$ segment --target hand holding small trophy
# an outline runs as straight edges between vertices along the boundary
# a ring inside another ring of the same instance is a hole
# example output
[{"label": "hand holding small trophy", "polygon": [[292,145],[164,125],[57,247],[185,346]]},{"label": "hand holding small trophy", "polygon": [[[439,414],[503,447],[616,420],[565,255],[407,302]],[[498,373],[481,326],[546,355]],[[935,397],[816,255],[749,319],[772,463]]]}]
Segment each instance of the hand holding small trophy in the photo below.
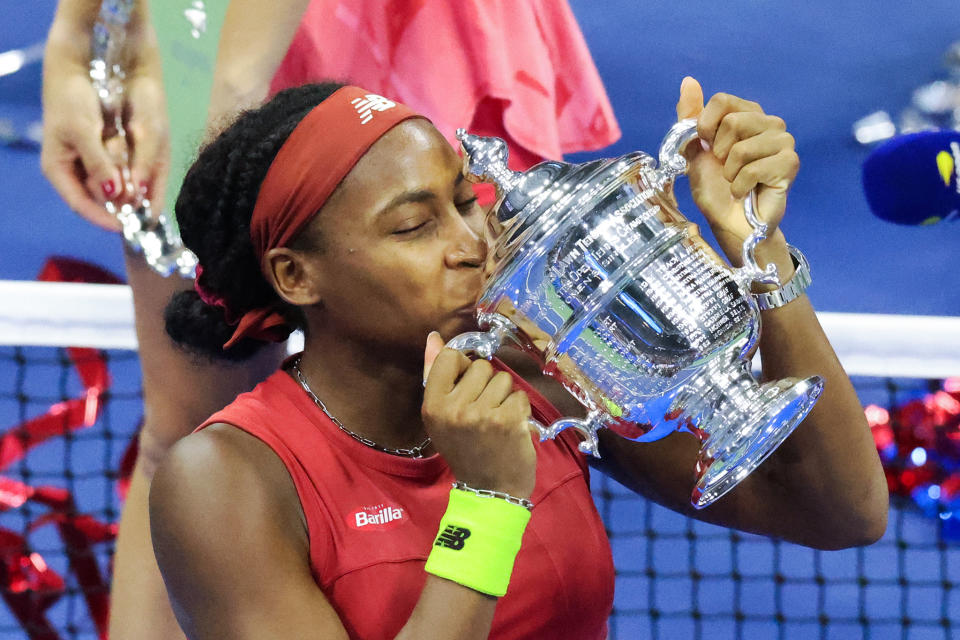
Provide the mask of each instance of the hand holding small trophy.
[{"label": "hand holding small trophy", "polygon": [[[122,183],[117,193],[111,193],[105,204],[106,211],[118,220],[127,247],[136,253],[141,253],[149,266],[160,275],[168,276],[174,273],[190,280],[194,277],[197,264],[196,256],[184,246],[171,220],[162,212],[154,213],[152,205],[143,186],[136,183],[131,166],[131,142],[128,138],[128,124],[125,120],[126,93],[138,90],[133,78],[128,78],[125,67],[124,45],[133,7],[131,0],[106,0],[102,5],[94,31],[92,58],[90,64],[90,79],[99,99],[104,121],[103,144],[113,162],[119,169]],[[145,102],[162,104],[159,96]]]}]

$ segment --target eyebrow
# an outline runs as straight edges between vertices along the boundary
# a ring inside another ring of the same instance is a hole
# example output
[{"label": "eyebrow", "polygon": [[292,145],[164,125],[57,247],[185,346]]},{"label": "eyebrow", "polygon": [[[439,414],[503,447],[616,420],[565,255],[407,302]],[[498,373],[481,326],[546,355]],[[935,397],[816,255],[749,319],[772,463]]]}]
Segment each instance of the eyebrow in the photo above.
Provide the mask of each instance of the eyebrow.
[{"label": "eyebrow", "polygon": [[[390,201],[375,214],[375,218],[378,218],[395,208],[403,204],[424,202],[436,198],[436,194],[433,191],[425,189],[417,189],[403,192],[395,197]],[[454,184],[454,188],[460,185],[464,179],[463,173],[458,173]]]}]

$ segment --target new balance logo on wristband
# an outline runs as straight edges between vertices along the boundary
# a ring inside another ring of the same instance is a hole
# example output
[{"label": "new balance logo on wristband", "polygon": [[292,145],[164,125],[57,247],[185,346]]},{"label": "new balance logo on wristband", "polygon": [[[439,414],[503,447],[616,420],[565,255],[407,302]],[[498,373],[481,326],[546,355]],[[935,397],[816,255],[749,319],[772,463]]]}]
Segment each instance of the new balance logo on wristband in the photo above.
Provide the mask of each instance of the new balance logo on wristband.
[{"label": "new balance logo on wristband", "polygon": [[471,534],[469,529],[462,527],[457,527],[453,525],[447,525],[443,532],[441,532],[436,540],[435,545],[448,548],[457,551],[464,549],[465,541]]}]

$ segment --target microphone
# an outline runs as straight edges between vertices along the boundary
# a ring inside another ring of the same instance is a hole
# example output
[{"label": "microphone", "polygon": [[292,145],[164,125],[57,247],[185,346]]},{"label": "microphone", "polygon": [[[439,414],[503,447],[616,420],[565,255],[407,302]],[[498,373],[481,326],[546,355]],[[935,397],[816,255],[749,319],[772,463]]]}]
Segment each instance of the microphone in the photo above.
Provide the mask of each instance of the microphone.
[{"label": "microphone", "polygon": [[878,218],[904,225],[929,225],[945,220],[960,220],[960,131],[948,130],[932,130],[898,136],[875,148],[863,165],[862,181],[869,207]]}]

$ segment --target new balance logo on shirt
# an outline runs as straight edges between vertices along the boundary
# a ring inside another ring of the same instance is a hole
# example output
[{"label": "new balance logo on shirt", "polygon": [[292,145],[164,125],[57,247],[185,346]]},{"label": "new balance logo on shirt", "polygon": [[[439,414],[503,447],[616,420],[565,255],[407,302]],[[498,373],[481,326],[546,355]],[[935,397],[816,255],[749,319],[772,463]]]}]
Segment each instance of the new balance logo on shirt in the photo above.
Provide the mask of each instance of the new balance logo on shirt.
[{"label": "new balance logo on shirt", "polygon": [[457,527],[453,525],[447,525],[443,532],[441,532],[435,542],[435,546],[440,546],[448,548],[457,551],[464,549],[465,541],[471,534],[469,529],[462,527]]}]

